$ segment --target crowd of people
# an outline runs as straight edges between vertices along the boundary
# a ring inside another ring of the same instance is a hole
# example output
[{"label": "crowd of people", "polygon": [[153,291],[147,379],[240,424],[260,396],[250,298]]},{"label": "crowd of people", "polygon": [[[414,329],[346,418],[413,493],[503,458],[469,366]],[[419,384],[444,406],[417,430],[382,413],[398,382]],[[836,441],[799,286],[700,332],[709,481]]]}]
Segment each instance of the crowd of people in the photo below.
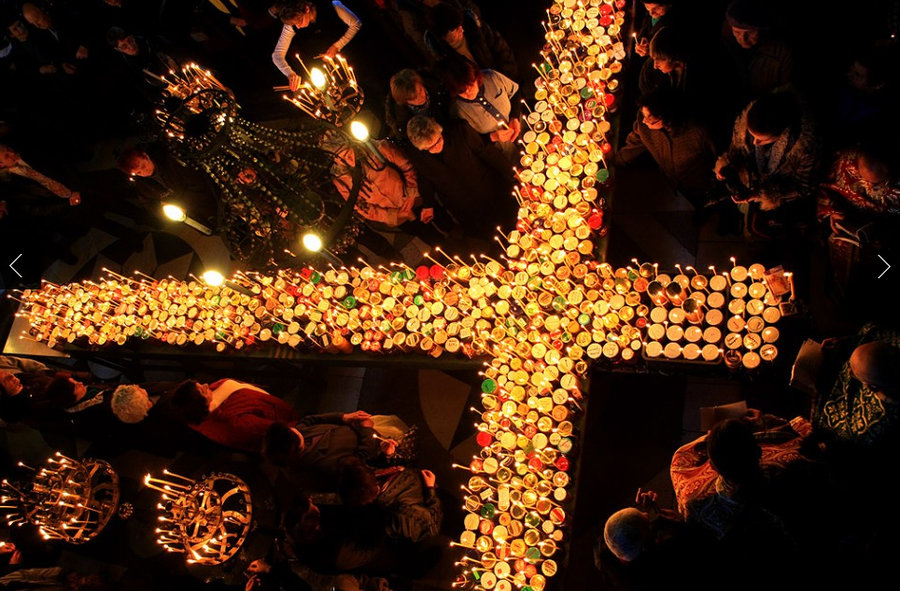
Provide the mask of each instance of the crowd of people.
[{"label": "crowd of people", "polygon": [[[102,382],[86,372],[58,371],[32,360],[0,356],[0,417],[6,430],[22,425],[36,429],[67,454],[75,437],[94,442],[93,453],[111,457],[133,448],[166,455],[182,449],[212,457],[218,450],[244,453],[248,459],[263,460],[281,515],[273,545],[249,569],[253,590],[309,588],[287,564],[302,565],[321,576],[337,577],[336,589],[353,589],[353,581],[418,577],[435,565],[447,543],[440,537],[443,512],[433,471],[413,468],[416,458],[416,431],[396,416],[374,415],[361,411],[300,416],[288,402],[256,385],[228,378],[204,384],[193,380],[136,384]],[[17,532],[4,532],[4,543],[18,536],[21,551],[15,560],[9,555],[11,571],[44,566],[24,549],[35,547]]]}]

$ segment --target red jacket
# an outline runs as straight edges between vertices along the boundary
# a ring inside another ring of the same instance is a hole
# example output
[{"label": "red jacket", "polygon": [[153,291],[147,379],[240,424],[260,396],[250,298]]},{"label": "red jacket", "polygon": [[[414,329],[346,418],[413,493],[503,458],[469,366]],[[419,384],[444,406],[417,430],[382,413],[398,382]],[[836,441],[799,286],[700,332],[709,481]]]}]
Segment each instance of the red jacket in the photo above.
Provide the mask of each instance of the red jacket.
[{"label": "red jacket", "polygon": [[[237,389],[200,423],[190,427],[218,444],[260,454],[263,439],[267,429],[273,422],[287,422],[292,424],[298,420],[297,414],[290,405],[278,397],[252,389]],[[209,385],[213,390],[224,380]]]}]

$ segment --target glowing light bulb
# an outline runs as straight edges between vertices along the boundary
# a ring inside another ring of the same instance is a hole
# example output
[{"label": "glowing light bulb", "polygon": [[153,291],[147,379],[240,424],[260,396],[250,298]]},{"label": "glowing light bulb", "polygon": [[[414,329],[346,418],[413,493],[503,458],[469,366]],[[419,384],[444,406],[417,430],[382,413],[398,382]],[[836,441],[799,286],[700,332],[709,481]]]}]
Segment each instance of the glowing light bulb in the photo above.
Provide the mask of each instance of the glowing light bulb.
[{"label": "glowing light bulb", "polygon": [[185,221],[187,217],[185,211],[180,207],[176,205],[167,203],[163,205],[163,212],[166,217],[172,221],[181,222]]},{"label": "glowing light bulb", "polygon": [[308,250],[312,252],[319,252],[323,247],[323,243],[320,237],[316,233],[308,232],[302,236],[302,240],[303,246]]},{"label": "glowing light bulb", "polygon": [[369,131],[366,125],[359,121],[352,121],[350,125],[350,132],[353,138],[361,142],[366,142],[369,138]]},{"label": "glowing light bulb", "polygon": [[225,278],[221,273],[215,270],[209,270],[203,273],[202,278],[207,285],[214,286],[221,286],[224,282]]},{"label": "glowing light bulb", "polygon": [[320,68],[313,67],[310,71],[310,79],[313,85],[318,89],[322,89],[326,86],[327,82],[327,78],[324,72]]}]

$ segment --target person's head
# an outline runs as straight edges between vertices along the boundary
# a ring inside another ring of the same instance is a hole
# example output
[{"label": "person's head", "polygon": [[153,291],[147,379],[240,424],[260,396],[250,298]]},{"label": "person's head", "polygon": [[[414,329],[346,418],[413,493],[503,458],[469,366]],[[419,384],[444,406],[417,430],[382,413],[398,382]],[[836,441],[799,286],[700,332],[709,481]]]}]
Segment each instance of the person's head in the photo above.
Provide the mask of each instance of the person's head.
[{"label": "person's head", "polygon": [[294,427],[285,423],[277,422],[269,426],[263,438],[261,454],[268,462],[276,466],[286,466],[291,458],[302,452],[305,446],[304,436]]},{"label": "person's head", "polygon": [[23,43],[27,41],[28,37],[28,31],[27,27],[21,18],[15,18],[8,22],[7,29],[11,37],[16,40]]},{"label": "person's head", "polygon": [[643,3],[645,8],[650,16],[655,19],[663,17],[671,7],[671,2],[649,1],[644,1]]},{"label": "person's head", "polygon": [[421,77],[415,70],[408,68],[396,73],[390,80],[390,89],[393,100],[399,105],[407,105],[416,107],[424,105],[428,99],[428,95]]},{"label": "person's head", "polygon": [[407,135],[413,146],[420,150],[426,151],[433,154],[439,154],[444,148],[443,127],[433,118],[421,115],[418,115],[410,119],[407,125]]},{"label": "person's head", "polygon": [[650,522],[648,514],[635,508],[626,508],[613,513],[606,521],[603,532],[603,538],[606,545],[609,549],[620,561],[631,562],[635,560],[651,545],[652,541]]},{"label": "person's head", "polygon": [[79,402],[85,395],[87,390],[84,384],[70,376],[56,376],[49,384],[45,393],[45,398],[47,402],[51,407],[59,409],[67,408]]},{"label": "person's head", "polygon": [[21,383],[16,375],[8,371],[0,370],[0,396],[14,396],[20,394],[23,388]]},{"label": "person's head", "polygon": [[734,0],[728,7],[726,14],[726,20],[731,29],[732,34],[739,46],[745,49],[750,49],[757,45],[765,31],[771,27],[772,23],[771,17],[765,8],[759,0]]},{"label": "person's head", "polygon": [[168,396],[167,402],[169,411],[176,417],[189,424],[199,424],[210,414],[209,406],[212,396],[208,384],[202,384],[192,380],[186,380],[177,386]]},{"label": "person's head", "polygon": [[344,505],[352,506],[367,505],[373,503],[379,494],[379,486],[373,470],[357,457],[352,456],[345,459],[342,463],[338,484],[338,493]]},{"label": "person's head", "polygon": [[738,486],[751,483],[759,474],[760,468],[761,449],[754,436],[751,428],[745,421],[738,419],[727,419],[716,424],[711,430],[707,438],[707,451],[711,465],[722,478],[729,483]]},{"label": "person's head", "polygon": [[778,92],[764,95],[755,101],[748,110],[747,117],[747,129],[753,139],[753,144],[757,146],[763,146],[774,143],[783,133],[799,122],[800,116],[799,106],[794,95],[788,92]]},{"label": "person's head", "polygon": [[898,160],[897,155],[898,151],[893,138],[880,135],[865,139],[861,143],[856,163],[861,178],[866,182],[872,185],[884,185],[890,183],[897,178]]},{"label": "person's head", "polygon": [[681,93],[673,89],[662,88],[648,93],[637,99],[640,107],[640,116],[644,125],[652,130],[671,129],[681,124],[684,118],[684,100]]},{"label": "person's head", "polygon": [[140,53],[140,48],[135,37],[127,33],[123,28],[113,26],[106,32],[106,39],[109,45],[114,49],[119,52],[129,56],[136,56]]},{"label": "person's head", "polygon": [[847,81],[855,89],[864,93],[873,93],[883,88],[888,82],[892,72],[893,62],[887,54],[878,48],[865,48],[855,53],[847,74]]},{"label": "person's head", "polygon": [[122,0],[104,0],[104,1],[107,5],[112,6],[117,8],[121,8],[122,6]]},{"label": "person's head", "polygon": [[319,509],[307,495],[301,495],[284,514],[281,526],[288,539],[293,543],[298,544],[308,543],[315,540],[320,530],[321,515]]},{"label": "person's head", "polygon": [[44,30],[51,28],[52,22],[49,14],[45,8],[34,2],[25,2],[22,7],[22,12],[23,16],[27,22],[36,28]]},{"label": "person's head", "polygon": [[0,169],[11,167],[19,161],[20,155],[10,147],[0,144]]},{"label": "person's head", "polygon": [[306,28],[316,21],[317,15],[317,9],[315,4],[311,2],[302,0],[283,0],[272,6],[271,11],[273,15],[280,19],[283,24],[293,26],[299,28]]},{"label": "person's head", "polygon": [[430,15],[430,30],[436,37],[443,40],[454,49],[460,47],[464,39],[463,12],[457,6],[447,3],[442,2],[433,8]]},{"label": "person's head", "polygon": [[690,52],[687,38],[677,29],[673,27],[664,27],[655,33],[649,44],[649,53],[653,63],[653,67],[663,73],[667,74],[675,70],[683,69],[688,61]]},{"label": "person's head", "polygon": [[451,95],[460,97],[471,101],[477,96],[481,86],[483,75],[478,66],[469,60],[461,57],[451,57],[441,62],[440,66],[447,88]]},{"label": "person's head", "polygon": [[146,416],[152,405],[146,390],[139,386],[135,385],[119,385],[113,393],[111,400],[111,408],[113,413],[121,422],[132,424],[141,422]]},{"label": "person's head", "polygon": [[117,167],[127,175],[141,177],[148,177],[153,175],[156,169],[155,164],[147,152],[139,148],[129,148],[122,152],[117,161]]},{"label": "person's head", "polygon": [[857,346],[850,357],[850,366],[853,376],[872,390],[881,401],[896,402],[900,397],[900,349],[882,341],[877,341]]}]

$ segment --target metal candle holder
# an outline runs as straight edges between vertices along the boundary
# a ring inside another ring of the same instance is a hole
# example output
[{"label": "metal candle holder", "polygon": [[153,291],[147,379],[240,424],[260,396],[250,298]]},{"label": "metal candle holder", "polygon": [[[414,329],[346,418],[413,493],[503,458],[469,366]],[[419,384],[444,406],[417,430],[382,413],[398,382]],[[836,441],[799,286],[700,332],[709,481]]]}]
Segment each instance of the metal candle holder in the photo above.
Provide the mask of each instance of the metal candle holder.
[{"label": "metal candle holder", "polygon": [[353,70],[342,56],[338,55],[334,58],[323,56],[321,65],[308,70],[300,61],[308,78],[293,96],[284,95],[285,99],[314,118],[330,122],[339,127],[360,112],[364,99],[364,95],[358,84]]},{"label": "metal candle holder", "polygon": [[161,479],[147,474],[144,480],[145,485],[162,493],[162,501],[157,506],[160,512],[156,530],[157,542],[170,552],[187,554],[187,564],[218,565],[232,558],[244,543],[252,526],[252,504],[249,486],[242,480],[229,473],[213,473],[196,481],[165,470]]},{"label": "metal candle holder", "polygon": [[77,545],[94,538],[105,528],[117,508],[120,494],[117,474],[106,461],[93,459],[75,460],[58,453],[48,459],[46,467],[39,469],[31,468],[20,462],[18,466],[34,472],[31,482],[13,484],[6,480],[2,481],[0,508],[7,509],[7,524],[21,526],[29,523],[38,526],[40,535],[46,540],[59,540]]}]

